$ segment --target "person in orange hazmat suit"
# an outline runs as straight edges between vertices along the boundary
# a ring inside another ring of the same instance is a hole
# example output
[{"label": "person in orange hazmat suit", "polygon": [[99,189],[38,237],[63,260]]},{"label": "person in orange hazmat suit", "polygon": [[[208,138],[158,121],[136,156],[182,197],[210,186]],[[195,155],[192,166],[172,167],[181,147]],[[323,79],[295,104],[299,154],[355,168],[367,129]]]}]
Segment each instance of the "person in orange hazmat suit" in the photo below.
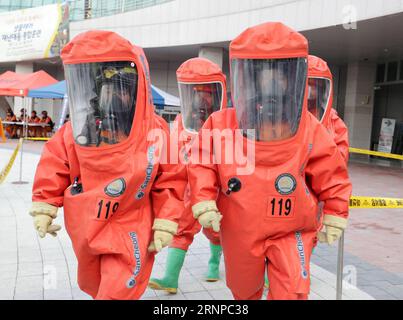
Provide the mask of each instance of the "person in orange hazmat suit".
[{"label": "person in orange hazmat suit", "polygon": [[41,238],[48,233],[55,236],[60,227],[53,223],[59,207],[63,206],[65,226],[70,237],[78,262],[78,284],[82,290],[97,299],[139,299],[146,288],[153,264],[155,252],[168,245],[176,233],[180,216],[183,210],[183,197],[186,185],[186,167],[164,161],[165,136],[170,135],[166,123],[154,114],[148,65],[143,50],[115,33],[107,31],[88,31],[77,36],[64,47],[61,53],[67,84],[71,121],[66,123],[45,146],[37,168],[33,187],[32,206],[30,213],[34,219],[34,226]]},{"label": "person in orange hazmat suit", "polygon": [[[172,132],[173,136],[178,137],[179,154],[183,157],[183,162],[192,161],[187,155],[190,151],[190,146],[197,133],[207,119],[213,112],[224,109],[227,105],[226,94],[226,78],[219,66],[208,60],[203,58],[193,58],[186,61],[178,68],[177,73],[181,103],[181,115],[178,115],[174,123]],[[188,187],[185,196],[185,209],[179,223],[178,232],[169,248],[165,273],[163,279],[151,278],[149,284],[152,289],[164,290],[170,293],[177,293],[179,275],[184,262],[187,251],[195,235],[201,230],[201,226],[198,221],[194,219],[191,211],[190,200],[190,191]],[[222,250],[220,243],[219,234],[211,229],[203,229],[203,232],[210,241],[210,258],[208,264],[208,271],[206,277],[206,281],[213,282],[219,280],[219,267]],[[188,157],[187,161],[183,156]]]},{"label": "person in orange hazmat suit", "polygon": [[348,162],[349,154],[349,147],[348,130],[342,119],[338,115],[336,110],[332,108],[333,102],[333,78],[330,70],[326,62],[322,59],[313,55],[309,55],[308,60],[309,93],[308,98],[308,110],[317,117],[317,118],[326,128],[333,139],[346,162]]},{"label": "person in orange hazmat suit", "polygon": [[[232,101],[235,108],[216,112],[207,119],[198,137],[205,140],[203,131],[232,129],[234,135],[240,132],[242,138],[232,145],[243,143],[240,148],[245,153],[247,149],[244,143],[254,143],[254,170],[240,173],[238,161],[222,163],[189,163],[188,170],[193,215],[203,227],[219,229],[225,264],[227,285],[231,290],[235,299],[260,299],[263,292],[266,264],[270,283],[268,299],[307,299],[310,287],[310,257],[320,229],[324,227],[324,237],[329,244],[340,237],[347,224],[349,199],[351,194],[351,186],[346,165],[334,142],[316,118],[307,111],[308,42],[304,36],[282,24],[269,22],[247,29],[231,42],[230,47]],[[199,143],[201,154],[214,155],[219,151],[223,154],[227,145],[220,139],[210,135],[210,143]]]},{"label": "person in orange hazmat suit", "polygon": [[[322,59],[313,55],[309,55],[308,60],[308,111],[312,113],[325,127],[333,139],[346,162],[348,162],[349,151],[348,130],[344,123],[337,114],[336,110],[332,109],[333,99],[333,78],[330,70],[326,62]],[[265,279],[266,281],[265,286],[269,288],[267,276]],[[318,234],[319,241],[322,239],[322,234]],[[327,239],[323,239],[324,243]]]}]

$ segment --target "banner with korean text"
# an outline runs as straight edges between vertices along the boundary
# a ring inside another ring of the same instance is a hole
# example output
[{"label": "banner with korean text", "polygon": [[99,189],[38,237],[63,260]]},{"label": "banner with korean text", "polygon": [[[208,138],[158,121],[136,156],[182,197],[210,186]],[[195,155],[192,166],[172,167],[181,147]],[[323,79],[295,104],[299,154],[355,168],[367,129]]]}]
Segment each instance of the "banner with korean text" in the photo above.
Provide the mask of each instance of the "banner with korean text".
[{"label": "banner with korean text", "polygon": [[60,50],[68,41],[69,34],[68,27],[68,6],[64,4],[54,4],[44,6],[2,13],[0,15],[0,62],[20,61],[56,57],[60,55]]}]

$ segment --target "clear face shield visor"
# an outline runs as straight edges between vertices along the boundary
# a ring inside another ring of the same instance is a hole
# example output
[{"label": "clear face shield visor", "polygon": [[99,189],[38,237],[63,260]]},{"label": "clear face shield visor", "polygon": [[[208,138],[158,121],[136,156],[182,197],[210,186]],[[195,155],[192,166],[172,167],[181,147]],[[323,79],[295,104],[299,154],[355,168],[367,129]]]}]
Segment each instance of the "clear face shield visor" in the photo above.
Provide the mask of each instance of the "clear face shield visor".
[{"label": "clear face shield visor", "polygon": [[308,110],[321,122],[323,121],[323,117],[330,106],[330,99],[331,83],[330,79],[322,78],[315,78],[313,77],[308,79]]},{"label": "clear face shield visor", "polygon": [[290,59],[278,59],[274,60],[256,59],[234,59],[232,62],[232,85],[234,104],[236,111],[239,128],[251,139],[267,142],[285,140],[295,135],[298,129],[302,113],[306,83],[307,65],[307,60],[304,58],[294,58]]},{"label": "clear face shield visor", "polygon": [[65,72],[68,90],[68,95],[70,110],[70,114],[74,138],[77,144],[88,147],[98,147],[102,145],[110,145],[117,144],[127,139],[130,134],[134,117],[137,94],[138,75],[136,67],[133,62],[103,62],[101,63],[89,63],[70,65],[65,65]]},{"label": "clear face shield visor", "polygon": [[219,82],[214,82],[210,83],[179,83],[179,91],[180,95],[183,124],[186,130],[197,133],[210,115],[214,112],[222,109],[223,97],[223,93],[222,84]]}]

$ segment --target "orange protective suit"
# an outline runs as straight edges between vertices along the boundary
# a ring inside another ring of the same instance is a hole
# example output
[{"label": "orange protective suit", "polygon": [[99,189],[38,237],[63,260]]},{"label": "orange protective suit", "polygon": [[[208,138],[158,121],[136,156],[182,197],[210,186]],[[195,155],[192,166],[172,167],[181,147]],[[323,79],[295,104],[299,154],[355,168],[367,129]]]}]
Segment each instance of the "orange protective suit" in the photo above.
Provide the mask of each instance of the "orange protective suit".
[{"label": "orange protective suit", "polygon": [[[200,232],[201,228],[202,228],[198,221],[194,218],[191,210],[190,195],[190,190],[187,186],[184,197],[184,209],[179,222],[178,231],[169,247],[180,249],[187,251],[189,247],[192,243],[195,235]],[[175,120],[171,133],[172,135],[180,137],[183,141],[179,143],[180,149],[180,156],[183,156],[185,152],[187,153],[189,149],[189,146],[196,135],[184,129],[182,122],[182,116],[178,115]],[[203,234],[215,245],[220,245],[219,233],[215,232],[211,229],[203,228]]]},{"label": "orange protective suit", "polygon": [[[222,104],[221,109],[227,108],[226,81],[226,77],[218,66],[207,59],[199,58],[190,59],[183,63],[177,71],[177,78],[179,83],[203,83],[216,82],[221,84],[222,90]],[[181,249],[186,251],[192,242],[195,235],[201,230],[201,226],[196,219],[192,215],[190,199],[190,190],[188,186],[185,193],[185,209],[179,222],[178,232],[173,241],[170,247]],[[192,140],[196,138],[197,133],[184,128],[182,115],[178,115],[174,123],[172,131],[172,136],[179,137],[179,153],[184,163],[187,159],[183,159],[183,155],[189,153]],[[215,232],[211,229],[203,228],[203,234],[215,245],[220,245],[219,233]]]},{"label": "orange protective suit", "polygon": [[[241,134],[239,140],[234,138],[235,144],[225,144],[223,139],[213,135],[210,139],[210,145],[205,141],[199,143],[201,154],[215,154],[219,149],[223,155],[226,149],[241,143],[244,158],[247,156],[247,143],[253,143],[255,148],[254,171],[240,175],[238,169],[242,166],[236,161],[216,164],[208,163],[190,164],[188,168],[189,181],[191,189],[191,201],[194,207],[206,201],[217,201],[217,206],[222,215],[220,232],[225,261],[227,284],[236,299],[260,299],[263,291],[265,267],[267,263],[270,290],[268,299],[306,299],[309,292],[310,282],[310,257],[324,215],[329,215],[348,218],[348,201],[351,194],[351,187],[345,163],[325,128],[307,111],[307,94],[305,93],[300,121],[298,129],[293,137],[280,141],[263,142],[251,140]],[[267,59],[302,58],[308,60],[308,41],[300,34],[279,23],[268,23],[248,29],[230,43],[230,59]],[[237,118],[237,101],[233,97],[234,109],[228,109],[212,114],[202,129],[230,129],[234,137],[240,125]],[[241,182],[240,189],[235,192],[228,192],[228,181],[235,177]],[[203,135],[199,133],[199,139],[203,140]],[[234,71],[232,67],[231,72],[232,81]]]},{"label": "orange protective suit", "polygon": [[321,120],[322,124],[326,127],[333,139],[346,162],[348,162],[349,154],[349,145],[348,130],[342,119],[338,115],[336,110],[332,108],[333,102],[333,78],[330,70],[326,62],[322,59],[313,55],[309,55],[308,62],[309,67],[308,72],[308,78],[320,78],[329,80],[331,85],[328,103],[326,110]]},{"label": "orange protective suit", "polygon": [[136,65],[138,72],[137,98],[135,104],[135,113],[130,134],[123,142],[91,148],[79,145],[74,141],[71,123],[66,123],[45,146],[35,176],[32,201],[43,202],[59,207],[64,206],[64,217],[66,229],[71,239],[78,262],[78,283],[81,289],[96,299],[139,299],[146,288],[153,264],[154,254],[147,250],[153,235],[152,225],[155,218],[168,220],[177,223],[183,210],[183,196],[186,185],[186,173],[183,166],[163,164],[161,160],[164,154],[160,143],[165,143],[160,136],[169,134],[166,123],[154,114],[148,66],[143,50],[113,32],[99,31],[89,31],[74,38],[62,51],[63,64],[102,61],[131,61]]},{"label": "orange protective suit", "polygon": [[333,138],[338,148],[347,164],[349,157],[349,144],[348,129],[343,121],[338,115],[337,111],[332,108],[328,120],[325,124],[325,126],[328,130]]}]

